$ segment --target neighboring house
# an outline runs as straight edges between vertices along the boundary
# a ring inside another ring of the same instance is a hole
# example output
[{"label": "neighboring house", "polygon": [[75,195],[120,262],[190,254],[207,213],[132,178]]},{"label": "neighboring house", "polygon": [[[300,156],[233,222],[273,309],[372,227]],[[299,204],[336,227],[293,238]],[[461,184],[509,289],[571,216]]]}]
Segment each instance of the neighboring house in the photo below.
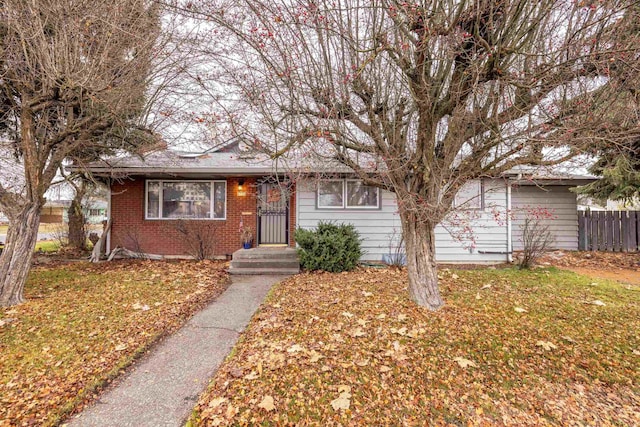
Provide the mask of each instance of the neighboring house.
[{"label": "neighboring house", "polygon": [[67,211],[71,203],[71,200],[55,200],[51,201],[47,201],[41,211],[40,223],[45,224],[59,224],[63,223]]},{"label": "neighboring house", "polygon": [[[47,201],[42,210],[41,215],[41,223],[46,224],[57,224],[68,223],[68,211],[71,204],[71,200],[54,200],[52,201]],[[92,201],[82,208],[85,216],[85,221],[90,224],[98,224],[106,219],[107,209],[107,201],[96,200],[98,201]]]},{"label": "neighboring house", "polygon": [[[103,221],[107,219],[107,202],[104,200],[92,200],[89,202],[85,203],[82,208],[86,223],[91,224],[99,224]],[[64,223],[68,223],[68,207],[64,209],[63,215],[63,219]],[[69,203],[70,206],[70,200]]]},{"label": "neighboring house", "polygon": [[[401,226],[394,194],[364,185],[343,169],[328,170],[324,166],[322,180],[301,177],[288,185],[281,185],[287,178],[286,170],[275,168],[271,160],[256,157],[250,158],[231,146],[214,152],[184,153],[167,150],[146,155],[144,160],[138,157],[130,157],[92,164],[89,169],[111,187],[107,212],[113,223],[108,239],[108,251],[118,246],[138,251],[169,256],[184,256],[189,252],[184,237],[177,230],[178,220],[188,221],[192,224],[206,224],[215,227],[217,255],[228,256],[241,247],[239,227],[251,227],[255,234],[254,246],[295,246],[293,232],[297,227],[314,228],[320,220],[353,223],[363,239],[364,260],[379,261],[397,249]],[[462,207],[456,211],[457,219],[438,226],[436,232],[436,250],[438,262],[502,262],[510,259],[512,251],[521,248],[520,229],[526,207],[545,206],[552,209],[556,218],[550,222],[556,248],[576,250],[578,238],[576,196],[568,188],[592,181],[590,177],[547,175],[535,176],[522,170],[496,178],[469,182],[460,192],[455,202]],[[276,170],[282,171],[277,179]]]},{"label": "neighboring house", "polygon": [[588,197],[578,195],[578,210],[607,211],[640,210],[640,200],[636,198],[632,200],[619,201],[613,200],[607,200],[604,205]]}]

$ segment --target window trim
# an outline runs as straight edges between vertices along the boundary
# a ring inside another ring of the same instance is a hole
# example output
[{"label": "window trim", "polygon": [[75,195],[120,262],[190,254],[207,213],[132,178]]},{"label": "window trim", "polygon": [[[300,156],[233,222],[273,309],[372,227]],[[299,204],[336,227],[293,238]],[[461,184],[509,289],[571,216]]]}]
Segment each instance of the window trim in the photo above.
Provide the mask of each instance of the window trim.
[{"label": "window trim", "polygon": [[343,197],[345,209],[354,210],[371,210],[380,209],[381,205],[380,194],[380,187],[375,187],[377,194],[376,200],[377,202],[375,206],[350,206],[348,203],[348,182],[358,182],[362,183],[362,180],[354,179],[345,179],[344,182],[344,199]]},{"label": "window trim", "polygon": [[[345,201],[344,197],[345,191],[345,179],[324,179],[319,181],[316,187],[316,209],[324,209],[335,210],[344,209]],[[342,206],[324,206],[320,204],[320,185],[324,182],[340,182],[341,184],[342,192],[341,190],[342,196]]]},{"label": "window trim", "polygon": [[[228,189],[227,180],[197,180],[163,179],[146,179],[145,182],[144,201],[144,219],[151,221],[161,220],[162,221],[175,221],[179,220],[200,221],[222,221],[227,219]],[[211,183],[210,204],[210,215],[215,213],[214,205],[215,201],[215,183],[224,183],[224,216],[220,218],[211,217],[207,218],[165,218],[162,216],[163,212],[163,183],[173,183],[179,182],[191,183]],[[149,182],[159,182],[159,202],[158,217],[148,217],[148,202]]]},{"label": "window trim", "polygon": [[[377,206],[352,206],[348,205],[347,190],[347,182],[362,182],[362,180],[356,179],[348,179],[343,178],[339,179],[321,179],[316,186],[316,210],[344,210],[355,211],[362,210],[366,211],[375,210],[380,210],[382,207],[381,192],[379,187],[374,187],[377,192]],[[323,206],[320,202],[320,184],[323,182],[340,182],[342,186],[342,206]]]},{"label": "window trim", "polygon": [[[470,182],[478,181],[479,185],[479,190],[480,192],[478,197],[479,199],[479,207],[463,207],[465,206],[458,203],[458,192],[454,198],[454,208],[466,211],[484,211],[486,207],[485,202],[485,180],[481,178],[479,179],[470,180],[465,183],[466,184]],[[457,190],[460,191],[462,187]]]}]

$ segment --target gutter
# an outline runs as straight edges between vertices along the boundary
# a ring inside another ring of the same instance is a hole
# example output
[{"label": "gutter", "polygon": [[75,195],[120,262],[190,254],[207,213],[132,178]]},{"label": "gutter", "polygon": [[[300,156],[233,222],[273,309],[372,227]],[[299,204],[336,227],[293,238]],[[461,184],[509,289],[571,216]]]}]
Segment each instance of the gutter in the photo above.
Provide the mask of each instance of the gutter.
[{"label": "gutter", "polygon": [[95,175],[112,177],[126,175],[144,175],[157,174],[180,175],[190,174],[199,175],[210,175],[215,174],[228,176],[231,175],[245,176],[271,174],[275,171],[271,168],[257,168],[253,169],[249,168],[232,168],[216,169],[212,168],[208,169],[198,168],[199,169],[187,168],[86,168]]}]

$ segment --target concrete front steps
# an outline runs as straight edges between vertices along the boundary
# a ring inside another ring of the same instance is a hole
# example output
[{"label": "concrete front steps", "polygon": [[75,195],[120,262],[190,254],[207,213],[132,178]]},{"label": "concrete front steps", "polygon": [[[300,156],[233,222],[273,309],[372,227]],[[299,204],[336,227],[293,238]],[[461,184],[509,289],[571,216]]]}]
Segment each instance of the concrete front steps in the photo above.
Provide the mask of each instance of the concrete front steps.
[{"label": "concrete front steps", "polygon": [[296,249],[285,247],[259,247],[250,249],[241,249],[233,253],[233,256],[229,270],[229,274],[240,275],[283,275],[296,274],[300,272],[300,265]]}]

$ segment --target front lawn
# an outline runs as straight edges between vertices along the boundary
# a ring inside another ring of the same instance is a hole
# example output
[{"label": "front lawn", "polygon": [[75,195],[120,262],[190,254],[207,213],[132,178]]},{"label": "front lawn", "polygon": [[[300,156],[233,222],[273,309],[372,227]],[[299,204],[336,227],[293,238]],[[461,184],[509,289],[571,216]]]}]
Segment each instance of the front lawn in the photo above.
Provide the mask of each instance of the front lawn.
[{"label": "front lawn", "polygon": [[178,328],[185,320],[224,290],[228,282],[223,263],[121,261],[101,264],[71,263],[32,268],[26,290],[27,303],[13,308],[0,309],[0,425],[55,425],[97,395],[97,391],[160,337]]},{"label": "front lawn", "polygon": [[200,399],[189,423],[207,425],[363,425],[367,426],[400,425],[640,425],[640,288],[592,279],[552,268],[522,273],[514,269],[459,271],[442,270],[441,284],[447,306],[435,314],[416,307],[407,297],[405,271],[368,269],[346,274],[301,274],[277,286],[253,320],[234,351]]},{"label": "front lawn", "polygon": [[35,246],[35,251],[38,252],[50,253],[57,252],[60,248],[60,246],[58,242],[52,241],[48,240],[50,241],[38,241]]}]

